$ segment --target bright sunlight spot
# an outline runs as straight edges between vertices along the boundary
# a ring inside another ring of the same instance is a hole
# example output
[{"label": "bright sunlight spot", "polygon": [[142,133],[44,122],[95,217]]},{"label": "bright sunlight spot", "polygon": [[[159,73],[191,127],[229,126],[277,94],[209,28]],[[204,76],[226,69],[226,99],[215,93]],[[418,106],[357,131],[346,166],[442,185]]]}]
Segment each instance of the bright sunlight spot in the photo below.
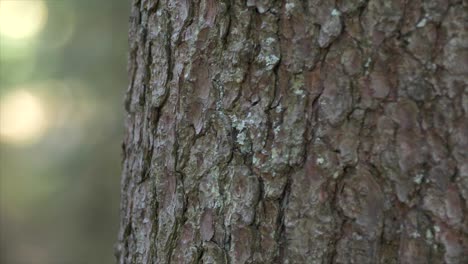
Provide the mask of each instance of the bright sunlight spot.
[{"label": "bright sunlight spot", "polygon": [[47,19],[47,8],[45,4],[42,0],[26,1],[28,0],[0,0],[0,34],[13,39],[20,39],[32,37],[42,29]]},{"label": "bright sunlight spot", "polygon": [[0,136],[3,141],[19,144],[32,143],[37,140],[42,136],[46,126],[46,117],[45,110],[39,98],[24,90],[17,90],[3,97],[0,102]]}]

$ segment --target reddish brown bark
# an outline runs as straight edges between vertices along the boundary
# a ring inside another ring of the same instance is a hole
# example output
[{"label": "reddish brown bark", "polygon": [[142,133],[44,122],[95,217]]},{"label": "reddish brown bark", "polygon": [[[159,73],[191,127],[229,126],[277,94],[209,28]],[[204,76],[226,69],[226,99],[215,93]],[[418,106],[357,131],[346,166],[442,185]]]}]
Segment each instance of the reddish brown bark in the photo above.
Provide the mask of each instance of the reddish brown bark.
[{"label": "reddish brown bark", "polygon": [[260,0],[237,1],[219,0],[178,1],[135,0],[132,7],[129,70],[131,81],[127,96],[127,135],[125,140],[122,185],[121,228],[115,252],[120,263],[466,263],[468,242],[468,120],[468,60],[467,1],[419,0],[278,1]]}]

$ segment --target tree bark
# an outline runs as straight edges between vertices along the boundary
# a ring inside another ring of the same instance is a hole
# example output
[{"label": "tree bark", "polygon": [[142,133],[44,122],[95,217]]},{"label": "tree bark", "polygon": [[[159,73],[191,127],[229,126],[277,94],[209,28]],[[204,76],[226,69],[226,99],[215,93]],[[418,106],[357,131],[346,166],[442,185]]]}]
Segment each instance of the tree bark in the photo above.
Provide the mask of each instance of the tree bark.
[{"label": "tree bark", "polygon": [[133,0],[130,26],[129,87],[125,103],[127,111],[122,177],[121,226],[116,251],[118,263],[446,263],[468,263],[468,88],[468,2],[452,0],[289,0],[285,1],[265,0]]}]

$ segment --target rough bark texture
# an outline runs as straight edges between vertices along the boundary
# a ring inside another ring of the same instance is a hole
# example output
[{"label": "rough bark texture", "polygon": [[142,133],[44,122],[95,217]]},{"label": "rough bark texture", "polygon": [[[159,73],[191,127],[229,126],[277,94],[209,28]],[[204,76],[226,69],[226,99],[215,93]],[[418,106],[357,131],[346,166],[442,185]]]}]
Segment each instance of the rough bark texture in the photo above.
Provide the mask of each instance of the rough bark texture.
[{"label": "rough bark texture", "polygon": [[122,182],[121,227],[116,252],[119,263],[410,263],[468,263],[468,88],[468,2],[453,0],[283,0],[135,0],[132,7],[129,68],[131,80],[126,100],[127,116]]}]

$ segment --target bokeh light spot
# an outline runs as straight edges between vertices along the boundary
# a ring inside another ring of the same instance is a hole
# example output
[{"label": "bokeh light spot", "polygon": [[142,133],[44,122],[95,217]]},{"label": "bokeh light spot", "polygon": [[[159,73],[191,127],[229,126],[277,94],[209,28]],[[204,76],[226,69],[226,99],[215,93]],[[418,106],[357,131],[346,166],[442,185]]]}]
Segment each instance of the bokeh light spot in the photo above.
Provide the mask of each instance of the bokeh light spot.
[{"label": "bokeh light spot", "polygon": [[0,104],[0,138],[4,141],[17,144],[35,143],[43,134],[46,127],[46,113],[43,105],[40,99],[29,92],[25,90],[16,90],[1,99]]},{"label": "bokeh light spot", "polygon": [[43,0],[38,0],[30,1],[26,0],[0,0],[0,34],[9,38],[18,39],[28,38],[37,34],[44,26],[47,20],[47,8]]}]

